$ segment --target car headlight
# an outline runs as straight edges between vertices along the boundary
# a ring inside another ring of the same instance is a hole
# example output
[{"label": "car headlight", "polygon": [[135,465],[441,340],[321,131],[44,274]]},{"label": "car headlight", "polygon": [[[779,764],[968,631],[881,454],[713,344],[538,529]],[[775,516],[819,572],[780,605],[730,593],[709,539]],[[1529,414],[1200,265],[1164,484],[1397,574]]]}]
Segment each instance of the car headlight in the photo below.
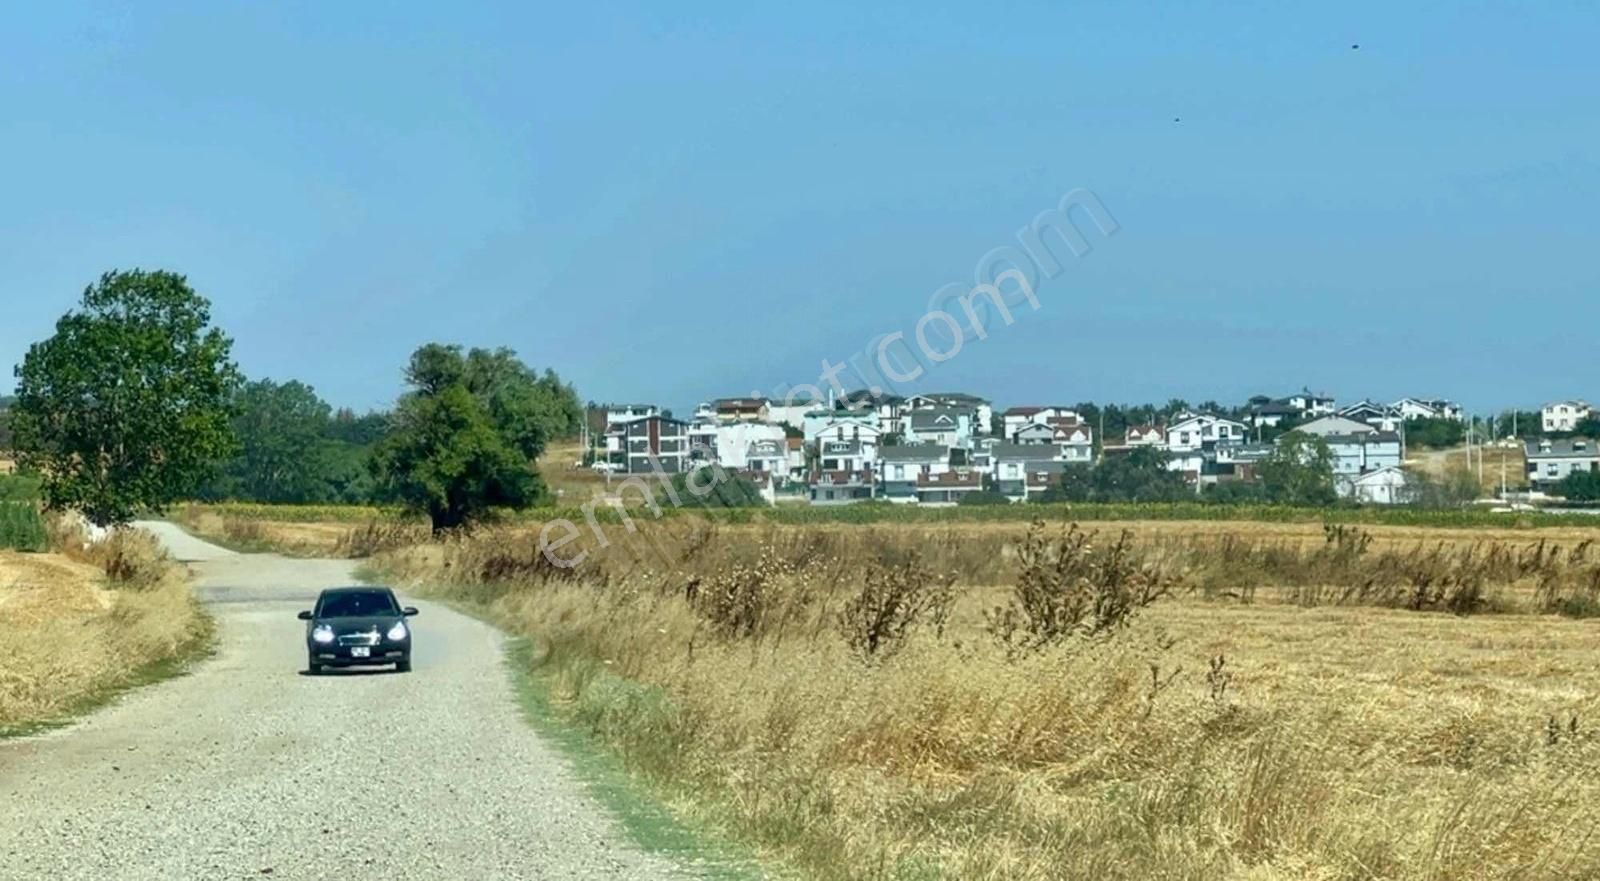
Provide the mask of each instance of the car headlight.
[{"label": "car headlight", "polygon": [[403,622],[396,622],[388,631],[386,635],[389,641],[400,641],[405,640],[408,636],[408,630]]},{"label": "car headlight", "polygon": [[312,632],[312,640],[321,644],[333,643],[334,639],[334,633],[332,628],[327,625],[317,625]]}]

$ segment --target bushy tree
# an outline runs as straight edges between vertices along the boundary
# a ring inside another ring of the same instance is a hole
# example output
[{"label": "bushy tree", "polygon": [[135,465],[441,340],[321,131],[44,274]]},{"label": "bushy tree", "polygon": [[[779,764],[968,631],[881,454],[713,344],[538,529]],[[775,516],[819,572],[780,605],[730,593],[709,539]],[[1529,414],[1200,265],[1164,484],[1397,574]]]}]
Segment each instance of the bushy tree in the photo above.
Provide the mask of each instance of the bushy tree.
[{"label": "bushy tree", "polygon": [[1168,468],[1169,457],[1164,451],[1147,447],[1140,447],[1123,454],[1107,457],[1094,466],[1075,464],[1065,467],[1058,483],[1040,496],[1043,502],[1158,502],[1190,500],[1195,494],[1180,474]]},{"label": "bushy tree", "polygon": [[1404,427],[1407,444],[1412,447],[1440,449],[1458,446],[1465,442],[1466,424],[1458,420],[1434,417],[1423,417],[1405,420]]},{"label": "bushy tree", "polygon": [[459,346],[428,344],[415,351],[407,368],[406,379],[412,390],[402,396],[391,420],[391,432],[375,450],[372,469],[382,491],[430,517],[435,532],[457,527],[486,515],[492,507],[523,508],[540,502],[546,491],[534,464],[550,439],[575,433],[584,415],[576,394],[548,370],[542,377],[520,362],[510,350],[472,350],[464,354]]},{"label": "bushy tree", "polygon": [[1557,494],[1569,501],[1582,502],[1600,501],[1600,473],[1592,471],[1574,471],[1559,483],[1556,490]]},{"label": "bushy tree", "polygon": [[756,484],[742,475],[707,465],[691,471],[677,474],[672,477],[673,488],[680,506],[688,508],[729,508],[762,507],[768,505]]},{"label": "bushy tree", "polygon": [[1279,439],[1275,449],[1257,465],[1256,470],[1267,500],[1279,504],[1311,506],[1331,505],[1337,501],[1334,476],[1332,451],[1322,438],[1300,432],[1291,432]]},{"label": "bushy tree", "polygon": [[13,443],[12,433],[10,427],[10,410],[16,401],[12,396],[0,396],[0,453],[8,452],[12,449]]},{"label": "bushy tree", "polygon": [[230,423],[233,395],[242,378],[231,358],[231,340],[211,324],[210,305],[177,273],[133,271],[108,273],[84,292],[80,307],[59,319],[53,336],[32,346],[16,372],[19,387],[11,421],[19,463],[42,476],[44,499],[52,509],[79,509],[89,521],[102,526],[126,522],[140,509],[158,510],[193,493],[236,445]]},{"label": "bushy tree", "polygon": [[233,425],[240,452],[222,467],[218,483],[224,496],[268,503],[297,503],[323,501],[318,451],[331,411],[310,386],[295,381],[279,384],[268,379],[243,385],[235,399]]},{"label": "bushy tree", "polygon": [[346,409],[336,414],[309,386],[297,381],[283,383],[263,380],[245,384],[236,396],[233,424],[240,450],[199,493],[202,499],[231,499],[284,504],[329,503],[361,503],[374,501],[374,485],[367,462],[373,444],[388,424],[385,413],[357,417]]}]

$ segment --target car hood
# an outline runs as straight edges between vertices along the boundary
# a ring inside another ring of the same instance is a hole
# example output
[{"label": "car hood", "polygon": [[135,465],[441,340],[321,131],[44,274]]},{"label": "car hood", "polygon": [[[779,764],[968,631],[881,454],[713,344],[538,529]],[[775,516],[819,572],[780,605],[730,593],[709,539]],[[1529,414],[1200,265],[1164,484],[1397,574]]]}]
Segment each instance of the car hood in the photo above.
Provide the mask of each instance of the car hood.
[{"label": "car hood", "polygon": [[314,620],[314,625],[325,625],[331,627],[336,634],[367,632],[374,630],[385,632],[397,622],[404,620],[404,616],[396,614],[392,615],[326,618]]}]

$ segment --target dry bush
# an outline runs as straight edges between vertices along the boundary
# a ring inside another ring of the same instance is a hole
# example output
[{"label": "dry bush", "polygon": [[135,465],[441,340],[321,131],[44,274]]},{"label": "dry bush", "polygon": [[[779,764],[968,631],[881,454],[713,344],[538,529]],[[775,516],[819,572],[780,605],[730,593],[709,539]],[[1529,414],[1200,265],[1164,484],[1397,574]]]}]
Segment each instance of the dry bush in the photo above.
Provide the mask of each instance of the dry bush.
[{"label": "dry bush", "polygon": [[938,575],[924,566],[914,555],[900,563],[874,562],[863,575],[860,592],[845,602],[837,617],[840,630],[848,646],[866,658],[892,655],[900,650],[919,627],[930,627],[935,636],[943,636],[956,597],[954,575]]},{"label": "dry bush", "polygon": [[1018,552],[1019,568],[1010,602],[988,613],[988,630],[1010,652],[1031,651],[1076,637],[1097,637],[1124,628],[1138,611],[1170,593],[1175,580],[1162,564],[1142,552],[1125,530],[1110,545],[1098,546],[1093,535],[1072,524],[1053,539],[1042,522],[1035,522]]},{"label": "dry bush", "polygon": [[390,521],[371,520],[362,526],[339,536],[333,549],[334,556],[350,559],[361,559],[371,557],[388,550],[399,549],[428,539],[430,530],[421,526]]}]

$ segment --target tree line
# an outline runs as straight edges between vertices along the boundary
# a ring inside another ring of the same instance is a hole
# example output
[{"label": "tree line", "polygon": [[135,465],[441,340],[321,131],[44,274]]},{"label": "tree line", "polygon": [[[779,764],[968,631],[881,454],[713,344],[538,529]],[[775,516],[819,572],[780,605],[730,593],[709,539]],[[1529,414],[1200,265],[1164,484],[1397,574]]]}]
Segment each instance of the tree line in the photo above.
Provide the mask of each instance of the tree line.
[{"label": "tree line", "polygon": [[406,388],[392,410],[361,414],[334,408],[302,381],[247,380],[232,358],[232,340],[211,322],[210,303],[175,272],[110,271],[86,289],[78,307],[61,317],[52,336],[32,345],[15,371],[18,385],[1,428],[21,467],[37,477],[48,508],[77,510],[96,525],[122,524],[142,511],[158,512],[189,498],[287,503],[393,503],[428,516],[436,531],[460,526],[498,507],[521,508],[541,503],[547,494],[536,464],[550,440],[576,435],[584,416],[577,392],[552,370],[535,371],[508,349],[470,349],[433,342],[419,347],[402,370]]}]

